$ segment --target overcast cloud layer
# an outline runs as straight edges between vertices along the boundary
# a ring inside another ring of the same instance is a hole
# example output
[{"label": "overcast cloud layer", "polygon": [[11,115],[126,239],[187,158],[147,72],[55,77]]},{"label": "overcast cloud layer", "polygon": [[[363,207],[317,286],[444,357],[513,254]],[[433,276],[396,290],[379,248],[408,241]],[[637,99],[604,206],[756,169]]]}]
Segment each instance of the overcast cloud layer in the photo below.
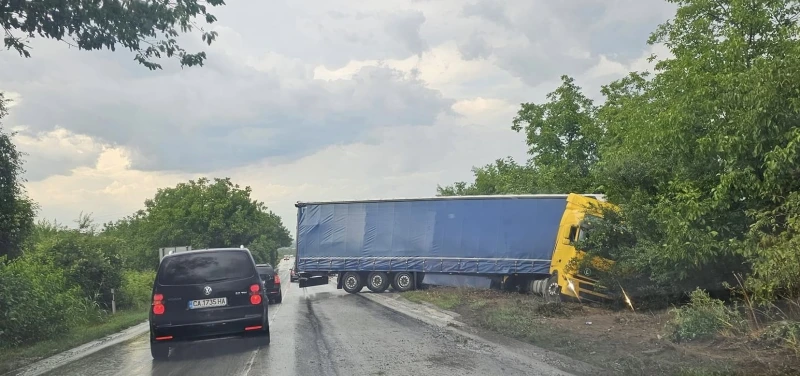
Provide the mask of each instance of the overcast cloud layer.
[{"label": "overcast cloud layer", "polygon": [[181,70],[174,61],[163,61],[164,71],[151,72],[135,63],[128,51],[81,52],[55,41],[33,40],[33,59],[21,59],[14,51],[0,51],[0,90],[15,101],[3,125],[18,131],[16,143],[27,155],[27,191],[41,206],[40,217],[69,222],[81,211],[92,212],[99,221],[111,221],[138,209],[156,189],[198,176],[229,176],[242,185],[252,185],[256,198],[266,202],[294,232],[294,201],[434,195],[436,186],[470,178],[470,168],[508,155],[525,160],[524,138],[509,129],[520,102],[540,101],[558,85],[560,74],[570,74],[596,99],[600,86],[633,70],[647,69],[646,56],[664,49],[645,45],[649,32],[672,15],[674,7],[661,0],[492,1],[418,0],[370,2],[269,1],[235,1],[216,11],[218,41],[206,48],[198,37],[184,38],[187,49],[207,51],[207,66]]}]

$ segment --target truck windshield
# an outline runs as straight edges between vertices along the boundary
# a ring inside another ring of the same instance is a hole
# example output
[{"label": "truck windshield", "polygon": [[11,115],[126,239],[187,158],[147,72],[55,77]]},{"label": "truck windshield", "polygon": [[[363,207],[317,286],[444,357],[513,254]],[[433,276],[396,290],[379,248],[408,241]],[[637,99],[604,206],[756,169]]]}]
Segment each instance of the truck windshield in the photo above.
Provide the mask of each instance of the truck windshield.
[{"label": "truck windshield", "polygon": [[590,230],[588,226],[582,225],[581,227],[580,225],[580,230],[577,237],[577,241],[580,242],[584,241],[587,237]]},{"label": "truck windshield", "polygon": [[592,225],[595,221],[601,220],[601,218],[590,214],[587,214],[581,222],[579,227],[579,231],[577,235],[577,241],[580,242],[585,240],[588,236],[591,231]]}]

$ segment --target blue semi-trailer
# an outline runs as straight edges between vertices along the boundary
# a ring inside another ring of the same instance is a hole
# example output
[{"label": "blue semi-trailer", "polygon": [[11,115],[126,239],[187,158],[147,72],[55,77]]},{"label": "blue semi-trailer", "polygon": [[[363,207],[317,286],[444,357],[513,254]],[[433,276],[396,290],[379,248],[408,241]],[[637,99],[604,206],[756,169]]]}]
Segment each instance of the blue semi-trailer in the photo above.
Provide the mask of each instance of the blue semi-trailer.
[{"label": "blue semi-trailer", "polygon": [[356,294],[365,286],[373,292],[383,292],[390,286],[396,291],[409,291],[421,284],[452,285],[482,287],[514,287],[548,296],[567,295],[585,297],[606,297],[595,286],[589,270],[584,273],[567,270],[566,264],[580,253],[571,245],[588,231],[582,225],[585,214],[599,215],[589,207],[592,202],[602,202],[602,195],[563,194],[559,195],[514,195],[435,197],[426,198],[317,202],[298,202],[296,265],[301,287],[327,284],[329,275],[338,275],[337,287]]}]

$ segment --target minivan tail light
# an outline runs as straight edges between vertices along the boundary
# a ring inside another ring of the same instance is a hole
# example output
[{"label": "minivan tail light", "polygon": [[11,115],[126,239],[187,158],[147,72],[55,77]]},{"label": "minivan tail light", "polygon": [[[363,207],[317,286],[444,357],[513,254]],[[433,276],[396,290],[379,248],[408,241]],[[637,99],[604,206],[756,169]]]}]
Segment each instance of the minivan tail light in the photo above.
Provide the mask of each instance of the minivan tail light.
[{"label": "minivan tail light", "polygon": [[275,274],[274,277],[274,283],[276,284],[280,284],[280,278],[278,274]]},{"label": "minivan tail light", "polygon": [[260,288],[260,284],[254,284],[250,286],[250,301],[252,305],[257,305],[261,304],[262,300],[262,298],[259,292]]},{"label": "minivan tail light", "polygon": [[162,315],[165,311],[165,307],[163,303],[163,299],[164,299],[162,294],[154,294],[153,296],[152,309],[153,314],[158,315]]}]

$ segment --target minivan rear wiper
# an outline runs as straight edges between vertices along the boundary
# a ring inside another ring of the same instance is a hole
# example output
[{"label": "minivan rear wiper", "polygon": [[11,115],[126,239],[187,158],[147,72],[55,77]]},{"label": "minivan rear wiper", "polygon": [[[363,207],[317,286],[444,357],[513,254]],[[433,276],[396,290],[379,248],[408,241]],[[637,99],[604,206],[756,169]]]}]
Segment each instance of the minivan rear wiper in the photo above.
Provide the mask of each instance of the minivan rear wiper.
[{"label": "minivan rear wiper", "polygon": [[228,277],[221,277],[219,278],[206,279],[205,281],[206,283],[211,282],[221,281],[224,280],[228,279]]}]

